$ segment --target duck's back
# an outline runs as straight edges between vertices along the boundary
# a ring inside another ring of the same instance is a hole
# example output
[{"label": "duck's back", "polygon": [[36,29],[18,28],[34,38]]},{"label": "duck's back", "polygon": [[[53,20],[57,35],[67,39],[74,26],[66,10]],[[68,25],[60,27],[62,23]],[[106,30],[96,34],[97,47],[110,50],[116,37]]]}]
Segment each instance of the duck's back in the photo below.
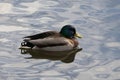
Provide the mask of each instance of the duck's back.
[{"label": "duck's back", "polygon": [[37,39],[41,39],[53,36],[59,36],[61,35],[57,32],[53,31],[47,31],[49,32],[45,32],[38,34],[32,35],[24,37],[24,41],[26,41],[28,39],[33,40]]}]

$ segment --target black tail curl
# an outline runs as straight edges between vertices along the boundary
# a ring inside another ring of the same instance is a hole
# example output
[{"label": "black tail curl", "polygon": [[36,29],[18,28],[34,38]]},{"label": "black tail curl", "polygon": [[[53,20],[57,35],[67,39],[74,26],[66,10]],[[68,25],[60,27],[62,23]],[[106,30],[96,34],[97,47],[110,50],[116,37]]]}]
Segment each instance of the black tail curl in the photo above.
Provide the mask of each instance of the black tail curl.
[{"label": "black tail curl", "polygon": [[34,46],[32,43],[28,42],[23,42],[22,41],[21,46],[25,46],[33,48]]}]

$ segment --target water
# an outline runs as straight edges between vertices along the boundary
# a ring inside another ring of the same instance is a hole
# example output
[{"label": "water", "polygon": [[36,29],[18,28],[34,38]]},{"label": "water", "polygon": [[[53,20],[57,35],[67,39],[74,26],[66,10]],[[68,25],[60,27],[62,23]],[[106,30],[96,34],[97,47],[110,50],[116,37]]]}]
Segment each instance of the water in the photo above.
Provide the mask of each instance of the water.
[{"label": "water", "polygon": [[[57,0],[0,0],[0,56],[0,80],[120,80],[120,25],[120,0],[63,0],[65,1]],[[18,49],[22,40],[22,37],[32,34],[34,34],[50,30],[54,30],[59,31],[62,26],[66,25],[67,24],[71,24],[75,26],[78,32],[82,34],[85,37],[82,39],[78,39],[80,44],[80,47],[84,48],[83,49],[82,51],[77,52],[77,54],[73,56],[73,60],[69,63],[62,62],[60,59],[50,59],[42,58],[44,59],[29,58],[32,56],[29,54],[21,54],[21,51]]]}]

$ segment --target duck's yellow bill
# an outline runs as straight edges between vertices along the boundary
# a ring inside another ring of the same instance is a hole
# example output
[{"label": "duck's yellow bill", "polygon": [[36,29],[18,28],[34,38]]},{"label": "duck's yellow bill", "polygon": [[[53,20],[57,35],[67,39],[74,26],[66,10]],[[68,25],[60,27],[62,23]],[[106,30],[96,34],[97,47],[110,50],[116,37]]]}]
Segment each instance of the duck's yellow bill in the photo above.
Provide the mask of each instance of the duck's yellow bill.
[{"label": "duck's yellow bill", "polygon": [[82,38],[83,36],[77,33],[74,35],[79,38]]}]

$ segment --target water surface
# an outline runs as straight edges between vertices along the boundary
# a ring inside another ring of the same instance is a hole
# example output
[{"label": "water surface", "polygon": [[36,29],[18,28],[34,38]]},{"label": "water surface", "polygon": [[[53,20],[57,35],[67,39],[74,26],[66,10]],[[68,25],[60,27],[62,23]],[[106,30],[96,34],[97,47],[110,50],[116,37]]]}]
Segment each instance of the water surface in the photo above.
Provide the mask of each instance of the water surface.
[{"label": "water surface", "polygon": [[[0,56],[0,80],[81,80],[120,80],[120,0],[63,0],[65,1],[57,0],[4,0],[0,0]],[[70,63],[65,63],[59,60],[41,59],[34,59],[36,58],[26,59],[32,55],[28,54],[21,54],[21,51],[18,49],[22,40],[22,37],[32,34],[34,34],[50,30],[54,30],[59,31],[62,26],[67,25],[65,24],[69,24],[74,25],[78,32],[82,34],[85,37],[82,39],[78,39],[80,44],[81,45],[78,46],[83,48],[83,50],[77,53],[74,58],[74,61]]]}]

